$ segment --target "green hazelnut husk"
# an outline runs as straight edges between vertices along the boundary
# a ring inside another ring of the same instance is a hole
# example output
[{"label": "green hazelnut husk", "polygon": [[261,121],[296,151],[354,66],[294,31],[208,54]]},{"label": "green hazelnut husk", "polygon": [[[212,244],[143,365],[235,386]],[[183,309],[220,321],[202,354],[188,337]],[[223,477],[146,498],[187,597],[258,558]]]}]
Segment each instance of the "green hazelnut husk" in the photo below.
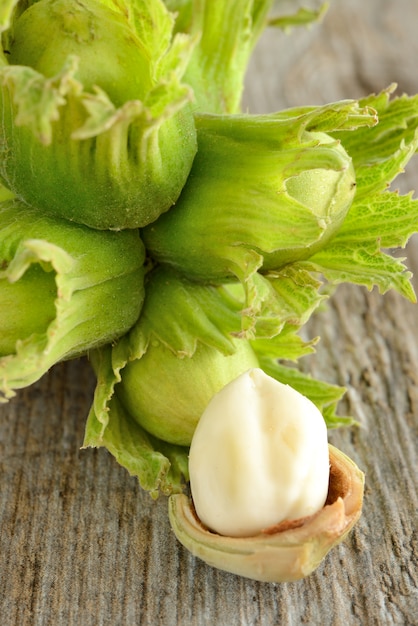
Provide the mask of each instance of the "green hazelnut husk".
[{"label": "green hazelnut husk", "polygon": [[[93,228],[117,230],[145,226],[169,209],[177,199],[187,179],[196,150],[195,126],[191,108],[192,90],[181,79],[191,46],[191,39],[173,37],[173,19],[162,2],[152,6],[133,6],[131,13],[101,0],[39,0],[17,16],[7,34],[9,40],[7,61],[0,69],[0,179],[21,199],[45,214],[64,218]],[[161,32],[156,36],[148,10],[157,12]]]},{"label": "green hazelnut husk", "polygon": [[226,296],[222,289],[192,282],[174,272],[171,268],[160,266],[149,273],[146,278],[144,307],[138,320],[127,337],[114,350],[114,354],[122,352],[126,362],[120,370],[120,381],[115,388],[115,392],[124,408],[135,421],[151,435],[169,443],[186,446],[190,445],[195,428],[210,399],[228,383],[246,370],[258,366],[258,359],[248,340],[236,336],[240,328],[240,315],[237,303]]},{"label": "green hazelnut husk", "polygon": [[137,231],[131,230],[115,233],[98,231],[60,219],[43,216],[17,198],[0,202],[0,403],[14,396],[17,390],[35,382],[58,361],[82,355],[99,346],[111,343],[128,332],[138,318],[144,299],[144,265],[145,251]]},{"label": "green hazelnut husk", "polygon": [[123,370],[121,383],[117,387],[117,394],[122,404],[132,417],[148,432],[162,440],[179,445],[190,445],[198,421],[211,398],[229,382],[250,368],[258,366],[257,358],[248,341],[238,338],[234,342],[235,353],[226,356],[213,347],[200,344],[192,356],[180,358],[169,349],[158,343],[150,345],[146,353],[139,359],[129,362]]},{"label": "green hazelnut husk", "polygon": [[[186,184],[175,206],[142,232],[149,255],[159,262],[167,263],[194,280],[219,282],[246,277],[253,271],[279,270],[290,263],[308,258],[321,249],[338,232],[355,196],[355,174],[352,162],[341,143],[335,141],[326,133],[304,131],[297,135],[299,120],[290,122],[279,115],[260,116],[196,116],[198,151]],[[291,131],[296,137],[289,138]]]}]

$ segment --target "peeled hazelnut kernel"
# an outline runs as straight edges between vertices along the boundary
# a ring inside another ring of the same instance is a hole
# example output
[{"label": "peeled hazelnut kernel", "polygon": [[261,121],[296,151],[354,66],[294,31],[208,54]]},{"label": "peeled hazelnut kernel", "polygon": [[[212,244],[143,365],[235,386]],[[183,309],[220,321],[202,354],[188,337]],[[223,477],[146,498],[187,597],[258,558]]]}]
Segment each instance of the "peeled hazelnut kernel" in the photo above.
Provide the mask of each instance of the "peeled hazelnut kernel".
[{"label": "peeled hazelnut kernel", "polygon": [[310,574],[315,570],[331,548],[341,542],[360,517],[362,508],[364,487],[364,474],[350,458],[329,443],[330,477],[327,498],[324,507],[317,513],[311,516],[273,526],[252,537],[226,537],[208,530],[197,517],[192,501],[185,494],[177,494],[169,497],[169,517],[172,528],[178,540],[194,555],[216,568],[248,578],[265,582],[291,582],[302,578]]},{"label": "peeled hazelnut kernel", "polygon": [[277,381],[258,367],[245,372],[221,389],[209,402],[198,423],[191,443],[189,461],[190,487],[197,515],[208,528],[222,535],[242,537],[253,536],[265,528],[286,520],[293,520],[312,515],[322,508],[326,500],[329,480],[329,461],[326,425],[322,415],[314,403],[293,388]]}]

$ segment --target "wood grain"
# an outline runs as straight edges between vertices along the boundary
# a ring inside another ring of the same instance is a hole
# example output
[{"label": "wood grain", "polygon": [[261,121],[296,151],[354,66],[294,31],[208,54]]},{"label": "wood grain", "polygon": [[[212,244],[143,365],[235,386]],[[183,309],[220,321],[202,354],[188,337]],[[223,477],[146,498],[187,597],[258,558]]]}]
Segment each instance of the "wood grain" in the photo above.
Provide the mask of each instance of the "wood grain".
[{"label": "wood grain", "polygon": [[[79,450],[95,381],[85,359],[55,366],[43,379],[0,409],[0,612],[2,625],[107,626],[245,625],[373,626],[418,624],[418,498],[417,494],[418,388],[418,309],[395,294],[381,295],[350,286],[342,286],[306,329],[307,336],[322,336],[317,351],[304,365],[314,375],[348,387],[342,409],[361,420],[361,428],[334,431],[329,439],[355,460],[366,473],[366,493],[363,517],[345,542],[332,551],[314,574],[304,581],[279,585],[253,582],[212,569],[188,554],[176,541],[169,527],[165,498],[154,503],[105,450]],[[358,98],[397,82],[401,92],[418,93],[417,44],[418,6],[417,0],[335,0],[321,25],[289,35],[267,32],[257,48],[248,77],[245,104],[250,112],[271,111],[294,105],[319,104],[345,98]],[[403,190],[418,185],[416,159],[404,177]],[[409,266],[418,274],[418,243],[413,239],[408,249]]]}]

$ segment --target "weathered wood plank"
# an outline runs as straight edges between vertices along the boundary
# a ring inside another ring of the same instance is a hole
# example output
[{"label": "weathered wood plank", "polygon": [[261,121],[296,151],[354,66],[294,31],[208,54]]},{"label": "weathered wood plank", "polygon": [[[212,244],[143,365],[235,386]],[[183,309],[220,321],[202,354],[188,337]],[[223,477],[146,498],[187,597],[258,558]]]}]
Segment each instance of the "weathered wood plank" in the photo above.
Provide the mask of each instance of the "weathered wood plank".
[{"label": "weathered wood plank", "polygon": [[[367,472],[364,514],[349,538],[329,555],[314,575],[303,581],[281,585],[257,583],[211,569],[188,554],[174,539],[167,520],[165,499],[153,502],[104,450],[79,451],[94,381],[86,360],[62,364],[0,410],[0,611],[2,625],[156,625],[300,625],[349,626],[418,624],[417,448],[418,434],[418,331],[416,306],[391,293],[383,296],[345,285],[337,291],[326,310],[314,317],[305,332],[322,338],[316,354],[306,361],[306,368],[318,377],[348,386],[344,409],[358,417],[362,428],[333,432],[329,437]],[[296,32],[289,37],[269,32],[259,44],[249,75],[246,101],[249,111],[271,111],[287,106],[319,103],[365,95],[397,81],[402,92],[418,93],[416,26],[418,22],[418,3],[414,0],[335,0],[322,26]],[[415,240],[409,248],[410,267],[418,274],[418,246]],[[410,167],[403,187],[418,186],[418,175]]]}]

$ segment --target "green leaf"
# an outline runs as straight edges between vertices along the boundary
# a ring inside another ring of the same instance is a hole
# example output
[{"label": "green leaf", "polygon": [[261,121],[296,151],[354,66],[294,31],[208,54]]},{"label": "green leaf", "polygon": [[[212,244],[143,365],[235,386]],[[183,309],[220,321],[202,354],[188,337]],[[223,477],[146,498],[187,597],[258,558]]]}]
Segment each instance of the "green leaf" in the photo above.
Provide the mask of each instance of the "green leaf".
[{"label": "green leaf", "polygon": [[370,194],[365,197],[356,198],[341,228],[332,243],[351,245],[355,247],[359,244],[364,245],[368,243],[374,247],[376,243],[382,248],[389,248],[404,247],[412,235],[418,231],[418,199],[413,199],[413,191],[406,195],[401,195],[397,192],[387,192],[382,193]]},{"label": "green leaf", "polygon": [[370,289],[376,286],[382,294],[393,288],[413,303],[416,299],[410,280],[412,275],[402,262],[403,258],[395,258],[381,249],[404,247],[411,236],[418,231],[418,200],[413,198],[413,193],[401,196],[396,192],[387,191],[368,195],[355,200],[341,228],[335,237],[320,251],[303,264],[306,269],[321,273],[333,284],[348,282],[363,285]]},{"label": "green leaf", "polygon": [[311,315],[325,298],[320,292],[321,283],[302,267],[297,264],[290,264],[278,272],[269,272],[264,275],[256,273],[251,276],[245,285],[246,291],[246,307],[243,311],[243,320],[242,324],[245,335],[251,338],[273,337],[279,334],[286,325],[298,328],[305,324]]},{"label": "green leaf", "polygon": [[357,188],[356,193],[357,199],[365,198],[370,194],[387,189],[389,185],[404,168],[418,148],[418,96],[403,96],[391,99],[394,85],[379,94],[370,96],[360,101],[360,106],[369,107],[376,111],[378,118],[378,124],[371,128],[359,128],[355,133],[339,132],[333,134],[341,140],[345,148],[352,158],[356,173]]},{"label": "green leaf", "polygon": [[295,362],[302,357],[311,354],[315,352],[315,346],[319,340],[319,337],[306,341],[301,338],[297,333],[301,329],[287,323],[279,333],[273,337],[263,338],[258,338],[250,341],[252,347],[256,354],[258,359],[265,361],[266,359],[275,360],[283,360]]},{"label": "green leaf", "polygon": [[118,401],[117,397],[113,396],[108,406],[108,425],[101,435],[101,426],[92,406],[87,421],[83,447],[104,447],[114,456],[118,463],[132,475],[136,477],[144,490],[149,491],[151,496],[155,499],[160,493],[167,495],[181,492],[188,477],[187,470],[187,449],[161,442],[148,434],[134,421],[130,417]]},{"label": "green leaf", "polygon": [[417,300],[410,280],[412,275],[401,261],[404,259],[398,259],[380,251],[377,246],[374,250],[369,246],[363,246],[359,245],[354,248],[351,244],[341,245],[336,243],[330,245],[319,253],[310,258],[305,264],[308,269],[322,273],[326,279],[336,285],[345,282],[366,286],[370,290],[376,286],[382,295],[391,289],[398,291],[402,296],[413,302]]}]

